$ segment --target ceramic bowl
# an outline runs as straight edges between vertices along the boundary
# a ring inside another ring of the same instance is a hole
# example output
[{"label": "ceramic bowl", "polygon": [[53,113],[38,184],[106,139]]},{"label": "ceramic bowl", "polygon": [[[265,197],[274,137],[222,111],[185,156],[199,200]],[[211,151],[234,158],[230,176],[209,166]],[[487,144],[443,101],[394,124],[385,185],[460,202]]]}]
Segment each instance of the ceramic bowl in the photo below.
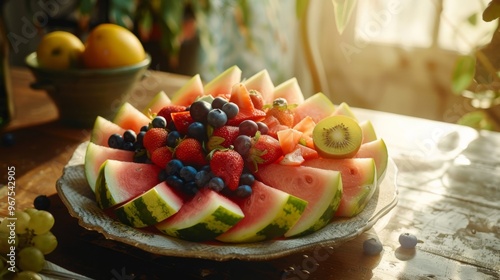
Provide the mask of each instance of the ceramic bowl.
[{"label": "ceramic bowl", "polygon": [[97,116],[101,116],[108,119],[112,119],[123,102],[125,102],[137,83],[144,77],[151,62],[151,57],[148,55],[144,61],[133,65],[123,67],[106,69],[77,69],[55,70],[41,68],[38,64],[36,52],[28,55],[25,59],[26,64],[35,76],[35,81],[30,86],[35,89],[40,90],[45,90],[55,103],[58,109],[60,121],[65,124],[75,127],[91,128]]}]

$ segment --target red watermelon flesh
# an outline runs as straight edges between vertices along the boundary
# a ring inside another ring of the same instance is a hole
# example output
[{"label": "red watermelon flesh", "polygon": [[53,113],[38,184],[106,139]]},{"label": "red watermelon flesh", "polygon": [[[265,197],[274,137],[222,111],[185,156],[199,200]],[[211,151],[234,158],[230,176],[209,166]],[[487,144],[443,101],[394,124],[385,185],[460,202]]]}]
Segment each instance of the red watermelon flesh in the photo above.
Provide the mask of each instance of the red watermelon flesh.
[{"label": "red watermelon flesh", "polygon": [[338,209],[335,215],[342,217],[351,217],[356,215],[362,211],[373,195],[377,187],[377,174],[374,160],[370,158],[327,159],[325,158],[318,158],[316,159],[308,160],[303,163],[303,165],[322,169],[339,171],[342,175],[343,195]]},{"label": "red watermelon flesh", "polygon": [[124,103],[120,108],[117,114],[113,120],[113,122],[124,129],[130,129],[137,133],[138,133],[143,125],[148,125],[151,120],[139,110],[129,103]]},{"label": "red watermelon flesh", "polygon": [[108,140],[111,135],[115,133],[121,135],[125,132],[125,129],[114,123],[98,115],[94,124],[91,134],[90,142],[94,143],[101,146],[108,146]]},{"label": "red watermelon flesh", "polygon": [[127,161],[131,162],[134,158],[134,152],[125,150],[115,149],[105,146],[98,145],[90,142],[87,147],[84,161],[85,173],[88,182],[92,190],[95,191],[95,187],[100,168],[103,163],[108,159],[118,160],[123,161]]},{"label": "red watermelon flesh", "polygon": [[241,69],[236,66],[232,66],[217,76],[204,86],[204,95],[211,95],[214,97],[223,97],[229,100],[233,85],[239,83],[241,79],[241,73],[242,73]]},{"label": "red watermelon flesh", "polygon": [[388,162],[388,152],[387,147],[383,139],[382,138],[366,143],[362,144],[356,155],[353,157],[358,158],[372,158],[375,160],[375,164],[377,169],[378,182],[381,182],[385,174],[387,168]]},{"label": "red watermelon flesh", "polygon": [[308,202],[306,209],[299,220],[285,235],[285,237],[304,235],[316,231],[320,229],[330,222],[339,204],[342,193],[342,184],[340,172],[333,171],[304,166],[299,166],[283,165],[274,163],[269,165],[260,166],[256,176],[259,180],[268,185],[283,191],[304,200]]},{"label": "red watermelon flesh", "polygon": [[190,79],[187,83],[173,94],[171,98],[171,103],[175,105],[189,106],[198,98],[204,94],[203,84],[201,78],[199,74],[197,74]]},{"label": "red watermelon flesh", "polygon": [[96,200],[101,208],[106,209],[130,200],[155,186],[160,182],[158,176],[162,168],[152,164],[129,162],[108,159],[102,165],[96,184],[95,195],[96,193]]}]

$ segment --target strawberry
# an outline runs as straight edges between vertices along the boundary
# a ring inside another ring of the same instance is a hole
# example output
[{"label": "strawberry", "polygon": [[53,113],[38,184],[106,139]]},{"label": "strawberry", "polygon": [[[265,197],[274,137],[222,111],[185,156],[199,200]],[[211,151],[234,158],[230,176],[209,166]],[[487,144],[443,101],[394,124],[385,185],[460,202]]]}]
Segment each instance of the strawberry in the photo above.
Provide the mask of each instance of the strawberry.
[{"label": "strawberry", "polygon": [[275,162],[283,156],[283,152],[280,145],[279,141],[271,136],[257,132],[257,133],[252,139],[253,144],[246,159],[247,163],[251,166],[248,166],[250,170],[257,171],[259,165],[264,165],[269,164]]},{"label": "strawberry", "polygon": [[165,168],[167,164],[173,157],[173,152],[171,148],[167,146],[163,146],[159,148],[158,148],[151,153],[151,157],[150,158],[153,163],[162,168]]},{"label": "strawberry", "polygon": [[169,122],[172,120],[171,113],[184,111],[186,110],[186,106],[178,105],[168,105],[164,107],[157,113],[157,116],[161,116],[163,117]]},{"label": "strawberry", "polygon": [[166,145],[168,132],[163,128],[150,128],[145,134],[143,140],[143,145],[146,149],[147,151],[151,153],[158,148]]},{"label": "strawberry", "polygon": [[188,128],[190,124],[194,122],[189,111],[182,111],[180,112],[175,112],[171,113],[171,119],[174,124],[177,131],[182,135],[186,135],[188,132]]},{"label": "strawberry", "polygon": [[275,99],[270,107],[266,113],[267,116],[273,116],[278,120],[281,125],[284,125],[289,127],[293,127],[294,123],[294,119],[293,108],[297,107],[295,106],[297,105],[289,105],[286,100],[287,99],[282,98],[279,98]]},{"label": "strawberry", "polygon": [[229,148],[231,144],[232,145],[234,140],[239,134],[239,128],[236,126],[226,126],[228,125],[217,128],[215,128],[207,143],[207,148],[209,151],[213,150],[217,148]]},{"label": "strawberry", "polygon": [[244,161],[242,157],[239,153],[234,150],[230,149],[222,149],[216,150],[211,154],[210,164],[210,168],[212,172],[215,176],[220,177],[224,181],[226,186],[231,190],[235,190],[239,187],[239,182],[244,166]]},{"label": "strawberry", "polygon": [[255,109],[257,109],[262,110],[264,105],[264,100],[261,93],[259,91],[255,90],[249,90],[250,98]]},{"label": "strawberry", "polygon": [[209,163],[208,162],[205,157],[205,153],[202,146],[201,142],[193,138],[186,138],[181,141],[177,146],[174,151],[174,157],[182,161],[186,165],[192,165],[196,167],[201,167]]}]

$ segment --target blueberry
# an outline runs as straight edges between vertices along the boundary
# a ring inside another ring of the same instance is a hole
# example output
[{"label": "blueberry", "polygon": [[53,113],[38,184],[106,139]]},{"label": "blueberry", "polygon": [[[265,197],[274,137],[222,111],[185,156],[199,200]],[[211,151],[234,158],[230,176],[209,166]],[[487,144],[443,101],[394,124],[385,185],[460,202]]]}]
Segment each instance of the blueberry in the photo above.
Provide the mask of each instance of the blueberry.
[{"label": "blueberry", "polygon": [[252,186],[255,180],[255,177],[250,173],[243,173],[240,177],[239,184],[242,185],[247,185]]},{"label": "blueberry", "polygon": [[159,173],[158,178],[160,182],[166,181],[166,180],[168,176],[168,175],[165,169],[162,169]]},{"label": "blueberry", "polygon": [[45,195],[38,195],[34,200],[34,207],[38,210],[48,210],[50,206],[50,199]]},{"label": "blueberry", "polygon": [[226,113],[228,119],[232,119],[233,118],[238,114],[239,110],[239,109],[238,105],[232,102],[228,102],[222,106],[221,110],[225,112],[223,113]]},{"label": "blueberry", "polygon": [[248,185],[241,185],[235,190],[235,194],[237,197],[244,198],[245,198],[251,195],[252,193],[252,188]]},{"label": "blueberry", "polygon": [[167,136],[167,146],[174,148],[177,144],[178,141],[181,137],[180,133],[178,131],[174,130],[175,131],[170,131]]},{"label": "blueberry", "polygon": [[410,233],[402,233],[399,237],[399,242],[403,248],[414,248],[418,242],[418,240],[416,236]]},{"label": "blueberry", "polygon": [[183,191],[184,182],[179,176],[175,175],[170,175],[165,180],[168,185],[173,188],[180,191]]},{"label": "blueberry", "polygon": [[180,170],[184,167],[184,165],[180,160],[176,159],[171,159],[167,164],[165,169],[168,175],[178,175],[180,174]]},{"label": "blueberry", "polygon": [[227,103],[228,101],[228,100],[221,97],[217,97],[212,101],[211,108],[214,109],[222,109],[223,105]]},{"label": "blueberry", "polygon": [[152,121],[151,123],[153,128],[166,128],[167,124],[167,123],[166,119],[162,116],[156,116]]},{"label": "blueberry", "polygon": [[143,145],[143,140],[146,133],[146,131],[141,131],[137,134],[136,138],[136,142],[137,146],[142,147]]},{"label": "blueberry", "polygon": [[217,192],[219,192],[223,190],[225,186],[224,181],[219,177],[212,177],[208,183],[208,187],[213,190]]},{"label": "blueberry", "polygon": [[114,133],[116,134],[112,134],[108,139],[108,146],[112,148],[119,149],[121,149],[123,146],[124,140],[122,136],[118,134]]},{"label": "blueberry", "polygon": [[2,135],[2,144],[7,147],[13,146],[15,142],[14,138],[14,134],[12,133],[6,133]]},{"label": "blueberry", "polygon": [[135,146],[133,142],[124,142],[121,148],[122,149],[128,151],[133,151],[135,150]]},{"label": "blueberry", "polygon": [[132,130],[126,130],[123,134],[123,138],[125,142],[129,142],[132,143],[136,142],[137,138],[137,137],[136,133]]},{"label": "blueberry", "polygon": [[197,171],[194,167],[190,166],[185,166],[181,168],[179,172],[180,177],[186,182],[190,182],[195,180],[195,177],[197,173]]},{"label": "blueberry", "polygon": [[183,185],[183,187],[182,191],[187,194],[190,195],[194,195],[198,192],[198,188],[195,182],[188,182]]},{"label": "blueberry", "polygon": [[197,121],[192,123],[188,126],[188,130],[187,134],[188,136],[196,139],[202,141],[206,138],[206,130],[204,125],[203,124],[203,123]]},{"label": "blueberry", "polygon": [[141,133],[142,131],[147,132],[149,128],[147,125],[145,125],[141,127],[140,129]]},{"label": "blueberry", "polygon": [[382,253],[383,247],[379,240],[378,240],[374,238],[372,238],[365,240],[363,243],[363,252],[367,255],[376,255],[380,254],[381,251]]},{"label": "blueberry", "polygon": [[197,172],[195,176],[195,181],[198,187],[201,188],[206,186],[211,178],[211,175],[209,171],[203,170],[201,170]]},{"label": "blueberry", "polygon": [[202,100],[198,100],[198,101],[193,102],[189,108],[190,114],[193,120],[197,122],[206,122],[208,113],[211,109],[211,104],[207,102]]},{"label": "blueberry", "polygon": [[227,115],[220,109],[211,109],[207,116],[207,123],[216,128],[224,126],[227,122]]}]

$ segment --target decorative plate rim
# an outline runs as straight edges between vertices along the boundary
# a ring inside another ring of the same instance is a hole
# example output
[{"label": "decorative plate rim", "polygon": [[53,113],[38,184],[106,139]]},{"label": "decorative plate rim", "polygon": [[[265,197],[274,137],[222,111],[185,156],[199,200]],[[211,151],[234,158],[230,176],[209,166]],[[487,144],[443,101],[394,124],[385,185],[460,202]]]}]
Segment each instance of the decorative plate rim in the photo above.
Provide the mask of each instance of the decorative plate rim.
[{"label": "decorative plate rim", "polygon": [[158,232],[132,228],[115,220],[98,207],[91,190],[87,183],[84,168],[84,157],[88,141],[79,145],[63,171],[63,175],[57,180],[56,189],[61,199],[67,208],[71,216],[77,218],[80,226],[103,234],[106,238],[130,245],[151,253],[159,255],[208,259],[221,261],[234,259],[247,260],[267,260],[281,257],[316,247],[333,247],[355,238],[370,228],[382,217],[396,206],[398,192],[396,182],[397,168],[393,160],[389,158],[386,172],[374,195],[362,212],[353,218],[347,219],[336,219],[319,231],[303,237],[288,239],[280,239],[253,243],[235,244],[230,244],[218,242],[210,243],[200,243],[187,241],[167,236]]}]

